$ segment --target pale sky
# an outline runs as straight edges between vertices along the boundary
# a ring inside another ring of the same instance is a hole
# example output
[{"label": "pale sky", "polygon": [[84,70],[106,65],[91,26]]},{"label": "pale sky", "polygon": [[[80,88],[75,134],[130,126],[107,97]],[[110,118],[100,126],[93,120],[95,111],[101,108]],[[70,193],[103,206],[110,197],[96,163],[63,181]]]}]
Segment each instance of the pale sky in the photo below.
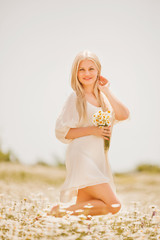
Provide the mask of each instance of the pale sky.
[{"label": "pale sky", "polygon": [[113,172],[121,172],[131,170],[137,165],[143,163],[160,164],[160,115],[159,111],[160,95],[160,73],[159,69],[160,63],[160,0],[84,0],[80,1],[74,0],[61,1],[47,0],[0,0],[0,103],[0,137],[3,150],[11,149],[23,163],[32,164],[40,159],[49,163],[54,163],[54,154],[64,160],[67,145],[60,142],[56,139],[54,131],[56,119],[60,112],[66,99],[72,91],[70,84],[70,76],[72,63],[78,52],[88,49],[93,52],[99,57],[102,67],[102,75],[110,81],[112,93],[124,104],[129,108],[132,120],[119,123],[114,126],[109,153],[109,159]]}]

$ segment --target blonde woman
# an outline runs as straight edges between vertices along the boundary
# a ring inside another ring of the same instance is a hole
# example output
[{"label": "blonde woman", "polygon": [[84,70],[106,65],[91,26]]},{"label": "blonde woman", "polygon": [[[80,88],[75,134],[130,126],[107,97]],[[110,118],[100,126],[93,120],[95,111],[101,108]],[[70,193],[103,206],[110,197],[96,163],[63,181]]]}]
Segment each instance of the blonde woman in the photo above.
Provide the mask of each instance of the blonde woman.
[{"label": "blonde woman", "polygon": [[[104,139],[108,140],[112,133],[112,129],[113,125],[120,121],[128,119],[130,114],[129,109],[117,99],[112,93],[109,88],[110,82],[105,78],[101,76],[101,65],[97,56],[93,53],[89,51],[83,51],[78,54],[73,62],[71,74],[71,86],[73,91],[69,96],[56,122],[55,132],[57,139],[64,143],[68,144],[65,161],[66,167],[66,179],[60,190],[60,203],[71,203],[74,199],[74,204],[67,207],[65,212],[61,211],[59,204],[53,207],[48,215],[53,215],[57,217],[65,216],[67,210],[72,215],[77,215],[81,214],[88,215],[104,215],[109,213],[116,214],[121,208],[121,204],[116,194],[116,191],[110,166],[108,159],[108,151],[104,151]],[[110,110],[112,115],[111,127],[105,126],[101,128],[92,124],[92,116],[99,110],[105,111]],[[85,213],[86,206],[90,206]]]}]

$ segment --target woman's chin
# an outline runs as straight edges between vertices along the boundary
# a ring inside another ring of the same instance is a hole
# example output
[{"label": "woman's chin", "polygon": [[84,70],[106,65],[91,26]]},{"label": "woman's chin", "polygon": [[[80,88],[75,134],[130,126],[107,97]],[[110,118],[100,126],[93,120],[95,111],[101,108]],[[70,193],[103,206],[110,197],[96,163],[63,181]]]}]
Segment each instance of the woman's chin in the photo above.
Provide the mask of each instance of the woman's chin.
[{"label": "woman's chin", "polygon": [[90,86],[88,85],[93,86],[94,86],[95,82],[96,81],[91,80],[93,81],[86,81],[81,84],[84,86]]}]

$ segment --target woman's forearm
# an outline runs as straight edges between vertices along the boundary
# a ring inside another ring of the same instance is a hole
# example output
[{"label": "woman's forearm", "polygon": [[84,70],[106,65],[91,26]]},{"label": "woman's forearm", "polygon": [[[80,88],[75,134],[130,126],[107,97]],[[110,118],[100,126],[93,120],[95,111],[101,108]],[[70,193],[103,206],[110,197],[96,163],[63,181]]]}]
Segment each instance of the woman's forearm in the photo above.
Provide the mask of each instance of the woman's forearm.
[{"label": "woman's forearm", "polygon": [[95,132],[94,131],[95,126],[89,126],[87,127],[71,128],[70,129],[65,137],[67,139],[72,139],[85,136],[91,135]]},{"label": "woman's forearm", "polygon": [[129,109],[116,98],[108,87],[104,89],[103,92],[105,94],[109,101],[115,113],[115,118],[118,120],[124,120],[128,118],[130,114]]}]

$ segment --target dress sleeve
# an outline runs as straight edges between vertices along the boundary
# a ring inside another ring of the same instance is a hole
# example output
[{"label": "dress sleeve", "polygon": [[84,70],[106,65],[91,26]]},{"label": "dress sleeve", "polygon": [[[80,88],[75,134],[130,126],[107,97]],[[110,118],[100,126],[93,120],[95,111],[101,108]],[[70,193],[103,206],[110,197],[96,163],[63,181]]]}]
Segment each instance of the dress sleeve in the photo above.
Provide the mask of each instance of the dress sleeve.
[{"label": "dress sleeve", "polygon": [[79,117],[76,107],[76,92],[75,94],[74,92],[70,94],[65,103],[56,121],[55,128],[55,134],[57,139],[63,143],[68,144],[66,143],[70,143],[73,139],[66,139],[65,137],[67,134],[70,128],[74,128],[78,127]]}]

